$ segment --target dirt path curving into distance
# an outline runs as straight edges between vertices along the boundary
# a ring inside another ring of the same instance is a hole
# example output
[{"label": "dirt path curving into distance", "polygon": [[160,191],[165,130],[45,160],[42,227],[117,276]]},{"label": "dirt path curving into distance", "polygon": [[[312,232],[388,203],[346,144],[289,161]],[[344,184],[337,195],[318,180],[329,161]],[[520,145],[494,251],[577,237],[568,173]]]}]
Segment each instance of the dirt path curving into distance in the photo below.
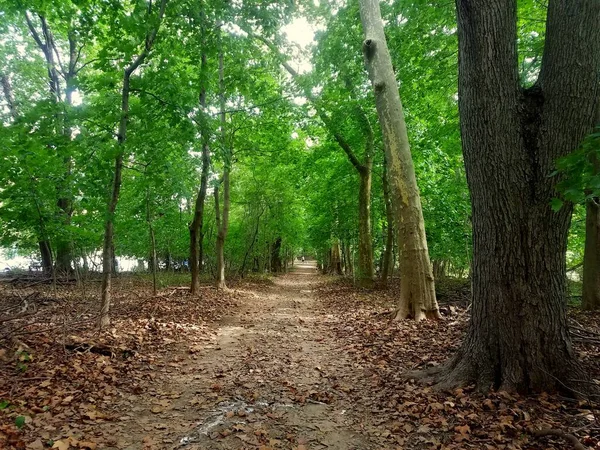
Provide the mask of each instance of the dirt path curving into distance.
[{"label": "dirt path curving into distance", "polygon": [[244,285],[243,289],[237,290],[239,307],[236,315],[223,317],[213,339],[191,348],[181,344],[163,360],[156,363],[157,377],[143,388],[143,392],[124,398],[122,404],[117,405],[123,415],[116,424],[107,424],[102,433],[113,435],[111,448],[144,449],[297,449],[324,449],[339,450],[384,448],[364,425],[369,412],[361,411],[349,394],[359,386],[367,386],[368,380],[360,367],[355,366],[328,330],[328,316],[322,312],[313,297],[313,290],[321,281],[313,261],[295,265],[289,273],[275,278],[273,284]]}]

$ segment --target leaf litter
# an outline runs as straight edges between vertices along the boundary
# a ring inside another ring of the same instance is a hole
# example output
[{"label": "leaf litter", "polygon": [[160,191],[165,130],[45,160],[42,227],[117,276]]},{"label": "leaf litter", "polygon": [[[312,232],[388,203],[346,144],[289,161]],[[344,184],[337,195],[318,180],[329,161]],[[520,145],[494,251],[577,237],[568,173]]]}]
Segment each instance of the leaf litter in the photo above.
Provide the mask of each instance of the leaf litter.
[{"label": "leaf litter", "polygon": [[[93,313],[98,305],[93,293],[83,294],[77,286],[63,286],[54,294],[44,286],[22,287],[1,283],[0,293],[13,311],[23,311],[23,298],[29,299],[26,311],[8,324],[13,333],[0,342],[0,448],[31,449],[322,449],[553,449],[572,448],[571,444],[559,436],[533,436],[536,430],[551,428],[571,433],[589,448],[600,448],[595,403],[589,400],[573,400],[551,395],[527,397],[501,391],[482,396],[469,387],[444,393],[404,376],[407,371],[441,365],[457,348],[468,319],[468,290],[463,283],[440,284],[439,296],[445,316],[444,322],[389,322],[398,286],[367,291],[354,289],[348,282],[301,270],[273,280],[242,280],[223,292],[204,285],[200,297],[193,297],[184,289],[166,288],[153,297],[146,282],[120,278],[110,328],[102,333],[95,330]],[[575,347],[593,376],[599,378],[598,345],[594,339],[580,339]],[[595,336],[598,316],[573,314],[581,338],[586,331]]]}]

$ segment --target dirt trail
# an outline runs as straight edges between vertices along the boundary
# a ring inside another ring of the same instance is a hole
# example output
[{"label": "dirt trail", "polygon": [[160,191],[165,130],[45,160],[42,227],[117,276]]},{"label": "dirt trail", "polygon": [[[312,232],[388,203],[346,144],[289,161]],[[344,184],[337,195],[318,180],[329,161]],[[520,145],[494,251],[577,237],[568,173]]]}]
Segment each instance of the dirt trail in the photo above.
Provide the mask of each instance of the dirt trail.
[{"label": "dirt trail", "polygon": [[140,394],[127,397],[118,407],[123,413],[121,421],[102,431],[114,435],[114,448],[229,449],[332,449],[336,450],[384,448],[376,443],[376,437],[368,435],[362,424],[361,413],[348,394],[358,386],[368,384],[360,368],[355,367],[328,331],[328,317],[321,312],[313,297],[313,289],[320,281],[313,262],[296,265],[289,274],[275,278],[275,284],[239,291],[239,314],[223,318],[213,339],[200,346],[177,348],[162,361],[156,362],[156,377]]}]

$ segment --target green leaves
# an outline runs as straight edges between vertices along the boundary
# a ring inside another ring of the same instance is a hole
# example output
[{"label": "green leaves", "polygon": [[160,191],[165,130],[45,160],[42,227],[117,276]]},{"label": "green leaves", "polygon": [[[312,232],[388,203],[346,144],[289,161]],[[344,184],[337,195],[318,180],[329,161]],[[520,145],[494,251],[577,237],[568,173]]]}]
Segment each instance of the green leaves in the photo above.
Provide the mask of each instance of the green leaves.
[{"label": "green leaves", "polygon": [[15,426],[20,429],[25,425],[26,421],[26,417],[22,416],[17,416],[15,419]]}]

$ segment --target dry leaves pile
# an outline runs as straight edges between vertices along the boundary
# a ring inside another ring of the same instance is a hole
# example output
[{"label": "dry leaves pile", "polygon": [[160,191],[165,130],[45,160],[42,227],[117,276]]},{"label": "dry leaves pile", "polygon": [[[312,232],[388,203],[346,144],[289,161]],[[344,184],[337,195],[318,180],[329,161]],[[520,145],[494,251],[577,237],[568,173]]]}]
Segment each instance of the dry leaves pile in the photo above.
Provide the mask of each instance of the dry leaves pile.
[{"label": "dry leaves pile", "polygon": [[0,321],[5,322],[0,342],[0,448],[32,449],[55,448],[61,449],[76,448],[87,449],[106,448],[111,438],[100,431],[99,425],[120,420],[125,413],[115,407],[125,396],[143,393],[164,368],[166,355],[173,351],[173,345],[183,342],[191,349],[211,339],[213,332],[208,323],[219,319],[222,314],[236,305],[234,294],[219,292],[208,286],[202,288],[201,298],[193,297],[184,289],[166,288],[155,298],[148,289],[148,283],[134,278],[117,279],[113,304],[111,327],[102,333],[95,329],[95,314],[98,308],[96,286],[87,286],[87,292],[73,285],[61,286],[56,293],[47,285],[17,286],[9,282],[0,283],[0,295],[3,299]]},{"label": "dry leaves pile", "polygon": [[[390,448],[424,448],[467,449],[555,449],[574,448],[571,443],[559,436],[534,437],[532,431],[549,428],[558,429],[576,435],[579,441],[590,448],[600,448],[600,423],[597,416],[599,404],[588,399],[575,400],[549,395],[529,397],[503,392],[481,395],[469,387],[448,392],[439,392],[430,385],[404,378],[407,372],[443,364],[457,348],[468,321],[468,286],[452,281],[440,283],[438,295],[445,320],[437,322],[390,321],[388,313],[392,311],[398,287],[359,292],[343,280],[322,285],[319,294],[329,318],[328,326],[344,344],[344,348],[369,375],[371,383],[360,391],[354,391],[355,401],[372,412],[372,432],[388,437]],[[600,377],[599,356],[600,350],[598,341],[581,339],[575,344],[578,352],[596,380]],[[597,332],[597,317],[573,313],[584,328],[593,335]]]},{"label": "dry leaves pile", "polygon": [[[276,281],[242,282],[236,290],[218,291],[208,286],[202,287],[201,298],[192,298],[184,288],[166,288],[153,297],[146,282],[132,277],[117,279],[111,327],[102,333],[96,331],[97,287],[62,286],[56,293],[48,285],[0,285],[0,448],[35,449],[171,448],[178,445],[200,448],[296,449],[321,448],[408,449],[574,449],[572,442],[560,435],[535,436],[536,430],[552,428],[572,434],[588,448],[600,448],[596,402],[545,395],[527,397],[503,392],[480,395],[468,387],[445,393],[405,377],[405,372],[440,365],[457,349],[468,319],[468,285],[450,280],[438,284],[438,295],[445,320],[436,323],[390,322],[389,314],[397,297],[397,286],[369,291],[355,290],[348,282],[309,276],[284,276]],[[600,377],[598,316],[572,312],[573,332],[579,356],[595,379]]]}]

